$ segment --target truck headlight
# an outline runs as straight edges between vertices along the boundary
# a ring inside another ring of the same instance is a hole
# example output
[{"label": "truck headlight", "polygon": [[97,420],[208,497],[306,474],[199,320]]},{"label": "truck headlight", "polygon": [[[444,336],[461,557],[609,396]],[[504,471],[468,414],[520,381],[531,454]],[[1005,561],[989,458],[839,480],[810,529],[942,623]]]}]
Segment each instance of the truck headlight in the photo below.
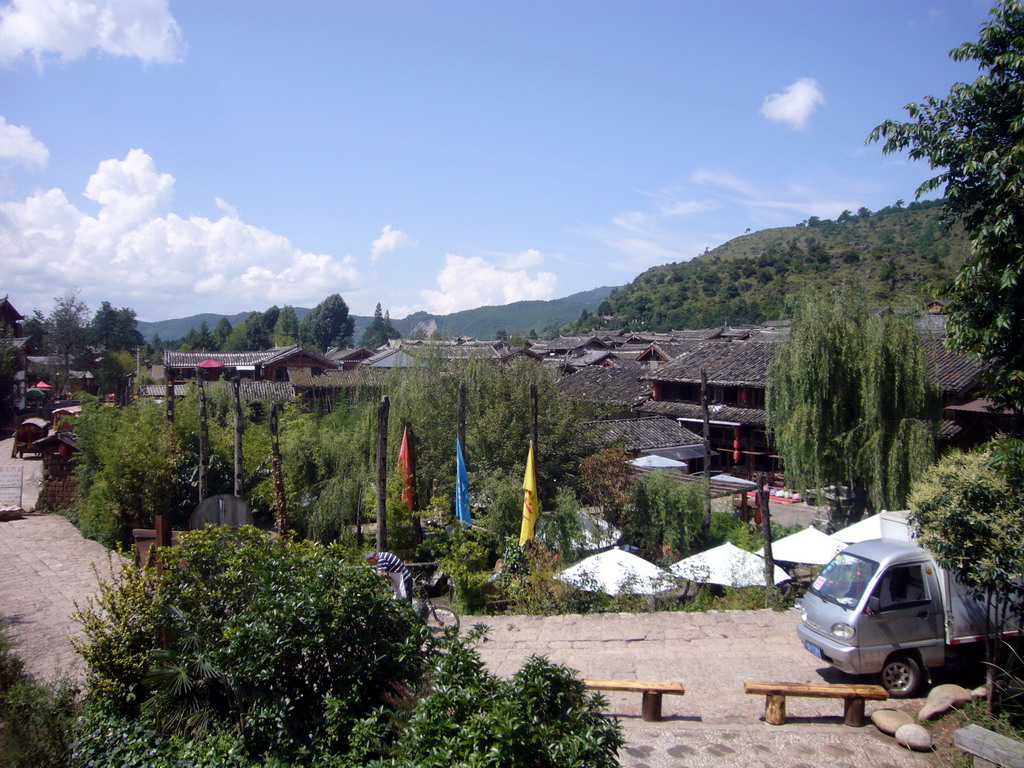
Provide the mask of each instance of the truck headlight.
[{"label": "truck headlight", "polygon": [[836,637],[845,640],[853,637],[855,631],[853,627],[844,623],[837,623],[831,626],[831,634]]},{"label": "truck headlight", "polygon": [[808,619],[808,616],[806,608],[803,608],[801,614],[801,621],[806,624]]}]

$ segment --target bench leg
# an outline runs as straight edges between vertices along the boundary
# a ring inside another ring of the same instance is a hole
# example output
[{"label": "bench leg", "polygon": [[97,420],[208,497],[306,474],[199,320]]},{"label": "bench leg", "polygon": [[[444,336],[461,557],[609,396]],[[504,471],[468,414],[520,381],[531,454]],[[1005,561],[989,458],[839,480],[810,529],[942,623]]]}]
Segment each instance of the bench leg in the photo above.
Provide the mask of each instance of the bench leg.
[{"label": "bench leg", "polygon": [[846,698],[844,701],[844,722],[846,726],[861,727],[866,725],[865,706],[865,700],[862,698]]},{"label": "bench leg", "polygon": [[662,694],[658,692],[645,691],[642,695],[642,720],[656,722],[661,721]]},{"label": "bench leg", "polygon": [[765,719],[767,723],[775,725],[781,725],[785,723],[786,716],[785,695],[769,694],[766,697]]}]

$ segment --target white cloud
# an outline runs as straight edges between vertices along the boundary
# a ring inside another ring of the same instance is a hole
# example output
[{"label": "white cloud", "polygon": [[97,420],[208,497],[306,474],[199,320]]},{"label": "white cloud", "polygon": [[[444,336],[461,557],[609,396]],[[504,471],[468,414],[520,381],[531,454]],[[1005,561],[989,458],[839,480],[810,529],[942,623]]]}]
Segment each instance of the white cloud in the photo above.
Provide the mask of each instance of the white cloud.
[{"label": "white cloud", "polygon": [[783,122],[798,130],[804,128],[811,115],[819,105],[824,103],[825,99],[817,81],[811,78],[803,77],[791,84],[781,93],[775,93],[766,97],[760,111],[766,118],[774,122]]},{"label": "white cloud", "polygon": [[376,261],[382,254],[395,251],[400,248],[414,246],[418,243],[401,230],[394,229],[388,224],[382,230],[381,234],[377,239],[373,241],[371,248],[371,261]]},{"label": "white cloud", "polygon": [[0,161],[13,164],[20,164],[30,167],[42,167],[47,164],[49,156],[48,150],[44,144],[32,136],[31,130],[25,127],[8,124],[5,118],[0,115]]},{"label": "white cloud", "polygon": [[556,274],[549,272],[537,272],[532,276],[524,269],[508,269],[478,257],[465,257],[449,254],[445,258],[445,266],[437,276],[438,290],[424,290],[420,293],[431,313],[446,314],[479,306],[500,305],[523,300],[545,300],[554,298],[557,281]]},{"label": "white cloud", "polygon": [[0,203],[0,259],[4,264],[8,289],[42,307],[58,285],[77,285],[91,306],[102,300],[134,307],[143,319],[177,317],[213,309],[227,313],[285,303],[313,306],[330,293],[353,290],[362,282],[352,258],[302,252],[284,237],[241,221],[234,209],[220,201],[227,214],[216,220],[196,216],[183,218],[169,211],[175,182],[172,175],[158,172],[151,156],[135,148],[122,160],[104,160],[86,184],[85,196],[100,205],[95,217],[78,210],[60,189],[38,192],[23,201]]},{"label": "white cloud", "polygon": [[29,53],[39,63],[49,56],[55,56],[65,62],[82,57],[92,50],[115,56],[136,57],[145,62],[172,63],[181,60],[184,50],[180,27],[169,12],[167,0],[14,0],[0,12],[0,62],[11,62]]}]

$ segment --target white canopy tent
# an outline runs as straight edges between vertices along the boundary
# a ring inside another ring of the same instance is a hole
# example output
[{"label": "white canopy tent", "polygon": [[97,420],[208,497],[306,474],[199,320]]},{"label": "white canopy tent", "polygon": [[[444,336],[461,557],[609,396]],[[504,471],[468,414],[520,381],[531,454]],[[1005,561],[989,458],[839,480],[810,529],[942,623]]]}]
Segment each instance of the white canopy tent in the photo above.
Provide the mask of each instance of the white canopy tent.
[{"label": "white canopy tent", "polygon": [[586,589],[596,589],[613,596],[624,590],[634,594],[652,595],[675,586],[672,577],[667,571],[637,556],[616,547],[589,557],[567,568],[555,577],[561,581]]},{"label": "white canopy tent", "polygon": [[[756,554],[740,549],[729,542],[720,546],[697,554],[676,563],[670,569],[674,575],[691,581],[737,587],[764,585],[764,558]],[[779,566],[774,566],[774,584],[789,580],[789,576]]]},{"label": "white canopy tent", "polygon": [[[772,555],[775,560],[795,563],[821,565],[828,563],[837,552],[845,548],[846,543],[815,528],[809,527],[797,533],[780,539],[772,543]],[[763,557],[764,548],[757,553]]]},{"label": "white canopy tent", "polygon": [[645,455],[631,461],[630,464],[637,467],[658,468],[684,468],[688,465],[684,462],[658,455]]}]

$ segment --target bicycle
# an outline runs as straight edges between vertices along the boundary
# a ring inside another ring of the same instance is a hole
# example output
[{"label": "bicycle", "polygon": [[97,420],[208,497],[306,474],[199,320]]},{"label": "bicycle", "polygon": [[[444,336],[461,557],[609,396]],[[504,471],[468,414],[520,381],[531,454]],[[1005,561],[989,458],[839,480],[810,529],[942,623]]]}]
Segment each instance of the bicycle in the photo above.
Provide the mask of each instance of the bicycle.
[{"label": "bicycle", "polygon": [[433,631],[441,631],[450,627],[459,628],[461,624],[461,620],[459,616],[450,606],[435,604],[428,591],[427,584],[422,577],[414,577],[413,604],[414,610],[426,623]]}]

